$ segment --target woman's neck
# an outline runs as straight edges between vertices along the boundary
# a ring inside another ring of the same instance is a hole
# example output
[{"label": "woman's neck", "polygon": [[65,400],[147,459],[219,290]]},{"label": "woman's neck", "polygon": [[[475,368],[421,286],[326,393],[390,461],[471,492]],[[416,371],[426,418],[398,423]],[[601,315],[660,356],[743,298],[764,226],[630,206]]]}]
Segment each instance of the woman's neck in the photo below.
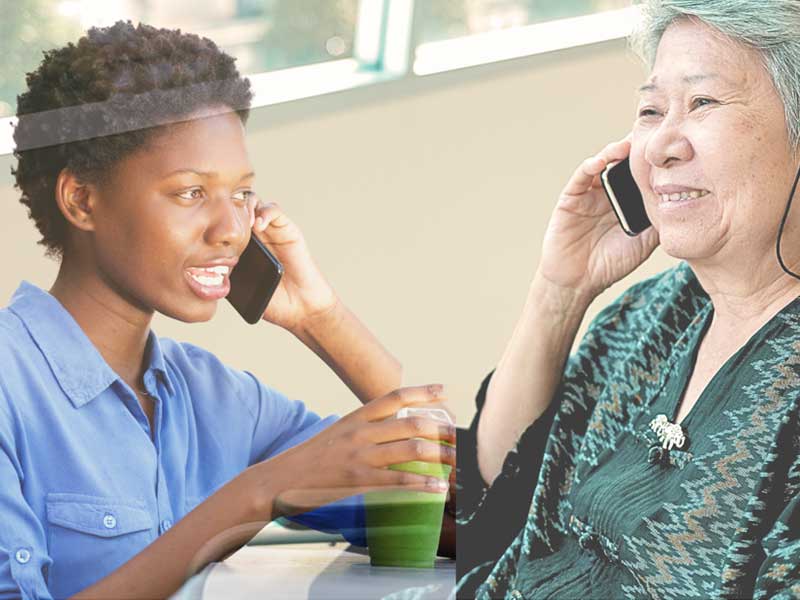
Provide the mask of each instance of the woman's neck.
[{"label": "woman's neck", "polygon": [[128,384],[138,388],[145,368],[144,355],[153,313],[144,312],[129,302],[102,279],[96,269],[84,269],[76,267],[65,258],[50,292],[72,316],[111,368]]},{"label": "woman's neck", "polygon": [[713,328],[718,332],[725,332],[735,338],[741,336],[749,337],[783,308],[800,295],[800,281],[786,274],[775,261],[774,266],[768,263],[760,268],[750,268],[742,265],[725,268],[691,265],[700,283],[710,298],[714,309]]}]

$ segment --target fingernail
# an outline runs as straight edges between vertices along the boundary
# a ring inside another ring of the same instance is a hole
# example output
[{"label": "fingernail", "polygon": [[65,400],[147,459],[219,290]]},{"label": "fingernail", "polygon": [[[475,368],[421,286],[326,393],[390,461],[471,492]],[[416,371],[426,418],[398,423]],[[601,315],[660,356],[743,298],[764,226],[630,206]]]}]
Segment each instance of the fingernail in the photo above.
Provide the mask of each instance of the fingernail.
[{"label": "fingernail", "polygon": [[428,385],[428,390],[430,394],[436,397],[438,397],[442,393],[444,389],[443,385],[439,384]]}]

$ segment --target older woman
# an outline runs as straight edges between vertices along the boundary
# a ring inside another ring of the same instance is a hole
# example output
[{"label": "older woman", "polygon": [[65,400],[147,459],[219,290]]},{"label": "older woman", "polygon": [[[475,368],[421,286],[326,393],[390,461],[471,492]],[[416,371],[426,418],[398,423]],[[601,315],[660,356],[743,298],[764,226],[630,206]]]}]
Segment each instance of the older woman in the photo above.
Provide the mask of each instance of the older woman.
[{"label": "older woman", "polygon": [[[639,43],[651,65],[631,135],[582,163],[566,185],[552,217],[524,312],[498,367],[478,395],[479,411],[460,445],[458,538],[461,596],[521,598],[635,598],[800,597],[800,427],[798,400],[800,393],[800,283],[776,260],[776,240],[798,166],[800,143],[800,5],[794,0],[653,0],[646,3]],[[597,179],[607,164],[628,157],[653,227],[636,237],[627,237],[618,225]],[[573,357],[566,358],[587,307],[599,293],[644,262],[658,244],[683,263],[633,287],[598,315]],[[782,251],[787,267],[797,272],[797,224],[790,214]]]}]

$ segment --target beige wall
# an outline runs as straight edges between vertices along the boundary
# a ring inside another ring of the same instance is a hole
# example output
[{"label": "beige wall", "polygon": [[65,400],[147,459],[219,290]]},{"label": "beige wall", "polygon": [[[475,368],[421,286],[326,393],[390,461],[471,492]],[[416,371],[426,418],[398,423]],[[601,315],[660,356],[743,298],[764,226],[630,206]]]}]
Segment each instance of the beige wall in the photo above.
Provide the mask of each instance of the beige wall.
[{"label": "beige wall", "polygon": [[[470,421],[476,387],[498,359],[514,325],[538,259],[543,232],[560,188],[579,161],[627,131],[634,115],[634,90],[644,76],[640,65],[618,41],[521,60],[513,64],[448,75],[421,85],[408,83],[324,98],[291,107],[259,109],[251,122],[249,138],[262,196],[278,200],[302,227],[320,264],[341,295],[404,363],[406,385],[440,381],[449,385],[452,407],[462,425]],[[316,357],[287,334],[265,325],[247,326],[224,301],[210,323],[187,325],[157,316],[153,326],[160,335],[190,341],[212,350],[230,365],[251,370],[264,382],[305,401],[318,412],[346,412],[357,406],[356,400]],[[0,300],[4,305],[22,278],[49,287],[58,266],[43,258],[37,235],[16,197],[9,172],[11,156],[0,157],[0,200],[6,208],[0,228],[0,251],[5,258]],[[657,252],[645,265],[595,302],[589,317],[630,283],[669,267],[674,261]]]}]

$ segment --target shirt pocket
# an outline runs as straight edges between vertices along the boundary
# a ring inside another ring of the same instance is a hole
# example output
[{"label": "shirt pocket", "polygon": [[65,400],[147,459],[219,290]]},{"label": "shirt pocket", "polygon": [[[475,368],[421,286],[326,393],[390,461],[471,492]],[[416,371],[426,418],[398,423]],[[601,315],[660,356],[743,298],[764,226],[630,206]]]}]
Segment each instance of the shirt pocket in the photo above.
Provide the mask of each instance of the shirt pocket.
[{"label": "shirt pocket", "polygon": [[138,553],[155,539],[155,518],[147,510],[144,501],[68,493],[48,493],[46,501],[49,553],[53,560],[49,573],[49,588],[55,597],[66,597],[84,589],[112,572]]}]

